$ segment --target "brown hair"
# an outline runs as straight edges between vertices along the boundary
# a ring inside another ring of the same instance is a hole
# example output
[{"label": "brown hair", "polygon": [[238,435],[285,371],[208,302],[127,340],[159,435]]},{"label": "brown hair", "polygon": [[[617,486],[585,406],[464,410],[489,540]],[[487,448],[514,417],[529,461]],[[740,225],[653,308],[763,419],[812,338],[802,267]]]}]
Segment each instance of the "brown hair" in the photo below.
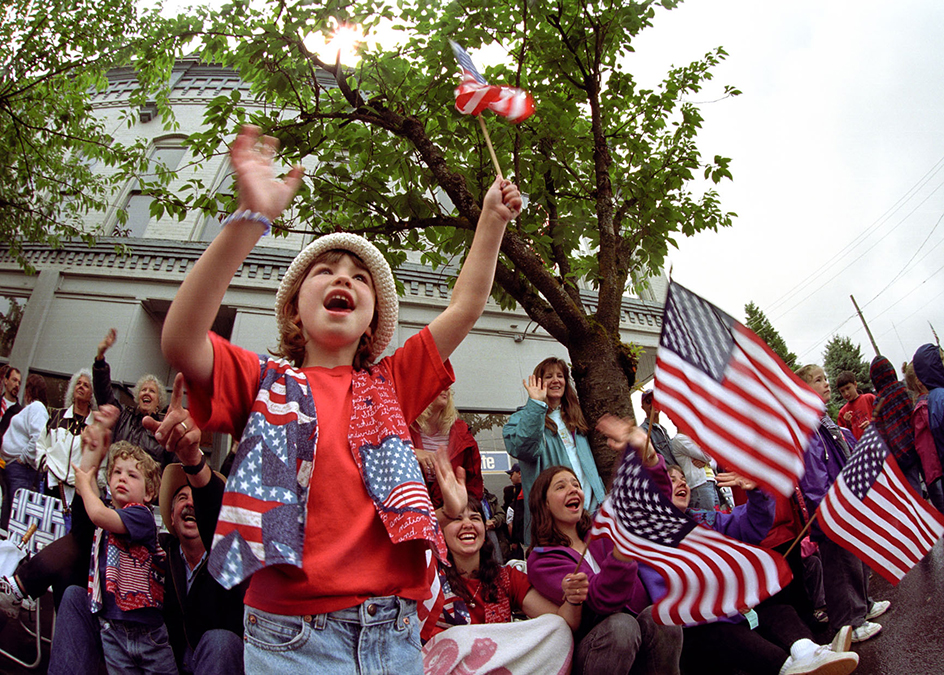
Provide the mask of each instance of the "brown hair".
[{"label": "brown hair", "polygon": [[856,385],[856,378],[855,374],[851,371],[843,371],[838,375],[836,383],[837,389],[841,388],[848,384],[852,384]]},{"label": "brown hair", "polygon": [[[312,268],[319,263],[336,263],[344,256],[350,257],[358,267],[370,275],[370,271],[362,259],[352,252],[342,249],[332,249],[321,254],[314,259],[304,273],[298,276],[289,287],[288,296],[289,300],[277,310],[289,328],[280,335],[278,348],[270,353],[288,360],[297,368],[301,367],[306,356],[305,346],[307,342],[298,312],[298,298],[301,288]],[[372,348],[373,334],[379,322],[375,291],[374,313],[370,325],[370,329],[361,336],[352,364],[355,371],[369,369],[369,356]]]},{"label": "brown hair", "polygon": [[31,374],[26,378],[25,391],[25,399],[31,402],[36,401],[40,401],[43,405],[47,405],[47,389],[45,380],[41,375],[35,374]]},{"label": "brown hair", "polygon": [[[565,381],[565,388],[561,403],[561,416],[569,432],[578,432],[584,435],[588,433],[589,429],[578,400],[577,395],[571,383],[569,367],[564,360],[554,357],[549,357],[538,364],[533,371],[534,376],[543,379],[545,372],[554,366],[561,368]],[[557,429],[556,423],[550,417],[551,411],[549,407],[545,419],[545,427],[556,433]]]},{"label": "brown hair", "polygon": [[[495,603],[498,599],[498,579],[501,567],[495,559],[494,554],[494,547],[486,532],[482,546],[479,551],[479,570],[472,575],[480,580],[480,595],[484,602]],[[447,567],[443,567],[445,576],[451,587],[453,592],[467,603],[473,601],[453,559],[452,551],[448,550],[448,559],[451,564]],[[468,503],[469,509],[481,515],[483,524],[486,520],[481,503],[471,499]]]},{"label": "brown hair", "polygon": [[120,459],[130,459],[135,461],[138,469],[143,473],[146,492],[152,495],[150,501],[156,499],[159,493],[161,480],[161,471],[160,466],[149,454],[139,447],[123,440],[114,443],[110,446],[107,461],[106,476],[110,480],[116,462]]},{"label": "brown hair", "polygon": [[[555,465],[544,470],[535,480],[530,490],[528,502],[531,518],[531,545],[528,551],[528,556],[535,546],[571,546],[570,539],[558,527],[546,503],[548,490],[555,475],[562,471],[568,472],[576,477],[575,473],[571,468],[561,465]],[[583,541],[591,527],[591,519],[585,508],[577,525],[577,534]]]},{"label": "brown hair", "polygon": [[909,391],[916,395],[920,395],[928,393],[927,389],[917,376],[914,367],[913,362],[908,362],[903,369],[906,386]]}]

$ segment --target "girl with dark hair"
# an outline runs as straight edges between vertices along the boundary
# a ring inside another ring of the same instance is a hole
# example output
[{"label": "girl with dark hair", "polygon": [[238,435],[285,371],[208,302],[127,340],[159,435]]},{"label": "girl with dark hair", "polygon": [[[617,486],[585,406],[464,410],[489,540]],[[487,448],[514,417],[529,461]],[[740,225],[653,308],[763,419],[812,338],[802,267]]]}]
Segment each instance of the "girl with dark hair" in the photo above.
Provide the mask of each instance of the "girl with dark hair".
[{"label": "girl with dark hair", "polygon": [[528,556],[528,576],[534,587],[553,602],[558,601],[562,577],[573,572],[579,560],[579,570],[589,577],[589,589],[581,626],[575,637],[574,673],[657,673],[667,675],[678,674],[682,639],[681,628],[674,626],[659,626],[653,622],[650,599],[640,578],[637,562],[621,554],[608,539],[595,539],[586,545],[585,540],[591,524],[581,483],[570,467],[559,465],[546,468],[534,482],[529,499],[532,516],[532,547]]},{"label": "girl with dark hair", "polygon": [[605,490],[594,461],[587,436],[589,429],[570,379],[569,368],[563,360],[551,356],[538,364],[529,378],[523,381],[530,399],[510,417],[502,431],[507,452],[520,462],[525,507],[524,522],[525,544],[530,543],[531,517],[529,498],[533,483],[539,474],[549,466],[558,465],[570,467],[586,490],[583,507],[592,513],[605,498]]},{"label": "girl with dark hair", "polygon": [[45,431],[49,416],[46,405],[46,384],[44,378],[37,374],[32,374],[26,379],[24,398],[24,407],[14,415],[6,432],[3,437],[2,450],[8,489],[4,495],[2,516],[0,525],[6,530],[13,498],[17,489],[22,488],[37,491],[39,475],[38,468],[37,443],[40,437]]},{"label": "girl with dark hair", "polygon": [[[442,608],[436,622],[428,621],[422,632],[423,639],[431,638],[424,647],[424,672],[449,673],[507,672],[512,673],[559,673],[569,662],[573,644],[571,632],[580,625],[582,603],[586,597],[587,581],[585,574],[567,574],[562,581],[562,598],[560,606],[547,599],[530,586],[527,575],[512,567],[503,567],[494,560],[491,541],[485,536],[485,518],[479,502],[471,501],[456,519],[444,519],[443,530],[450,566],[440,566],[439,579],[443,594]],[[535,620],[511,623],[513,613],[522,613]],[[483,640],[491,644],[490,650],[480,650]],[[465,658],[475,651],[477,658]]]}]

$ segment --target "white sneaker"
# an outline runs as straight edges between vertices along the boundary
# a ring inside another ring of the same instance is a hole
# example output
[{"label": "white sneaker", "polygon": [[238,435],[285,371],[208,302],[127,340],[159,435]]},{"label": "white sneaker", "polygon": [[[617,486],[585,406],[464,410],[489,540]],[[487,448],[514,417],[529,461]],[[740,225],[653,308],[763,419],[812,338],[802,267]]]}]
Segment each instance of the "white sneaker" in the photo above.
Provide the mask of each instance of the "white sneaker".
[{"label": "white sneaker", "polygon": [[882,601],[877,601],[872,603],[865,617],[866,621],[870,621],[885,613],[889,608],[891,603],[887,599]]},{"label": "white sneaker", "polygon": [[787,659],[780,671],[780,675],[847,675],[856,669],[859,661],[859,655],[851,652],[833,652],[828,646],[822,646],[801,658],[797,658],[792,655]]},{"label": "white sneaker", "polygon": [[841,628],[836,634],[829,647],[835,652],[849,652],[851,648],[853,629],[849,624]]},{"label": "white sneaker", "polygon": [[879,624],[874,622],[866,621],[864,624],[852,630],[852,642],[856,643],[865,641],[875,636],[882,630],[882,626]]},{"label": "white sneaker", "polygon": [[6,616],[11,619],[16,619],[19,615],[20,610],[22,603],[22,594],[20,593],[15,581],[9,577],[0,577],[0,611]]}]

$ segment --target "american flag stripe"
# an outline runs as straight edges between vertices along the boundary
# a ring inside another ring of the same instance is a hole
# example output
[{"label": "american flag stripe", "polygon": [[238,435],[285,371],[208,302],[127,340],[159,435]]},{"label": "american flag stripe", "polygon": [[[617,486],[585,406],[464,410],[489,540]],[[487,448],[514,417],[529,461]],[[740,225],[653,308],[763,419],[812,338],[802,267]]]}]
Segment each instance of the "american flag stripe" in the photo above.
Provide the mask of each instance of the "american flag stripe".
[{"label": "american flag stripe", "polygon": [[[668,594],[652,608],[657,623],[673,625],[699,623],[737,612],[742,608],[754,606],[780,589],[789,581],[790,575],[784,563],[765,551],[742,544],[705,527],[696,527],[678,548],[660,546],[624,530],[611,511],[612,506],[608,498],[595,519],[593,535],[605,534],[626,554],[650,564],[666,578]],[[740,584],[725,582],[739,578]]]},{"label": "american flag stripe", "polygon": [[884,513],[884,519],[875,519],[873,510],[864,508],[851,492],[844,481],[837,480],[836,491],[832,500],[824,501],[819,512],[823,529],[850,544],[855,544],[867,559],[868,564],[881,574],[886,568],[892,577],[882,574],[889,579],[900,578],[924,557],[926,550],[933,546],[937,538],[930,532],[918,515],[901,506],[895,495],[906,489],[903,476],[897,485],[893,485],[886,474],[878,479],[871,490],[885,493],[880,497],[871,495],[876,510]]},{"label": "american flag stripe", "polygon": [[467,77],[455,91],[456,99],[456,108],[461,114],[478,115],[500,98],[498,88],[488,85],[482,85]]},{"label": "american flag stripe", "polygon": [[660,349],[656,365],[657,400],[660,407],[678,418],[680,429],[718,460],[747,475],[757,478],[759,483],[778,493],[791,494],[796,479],[803,471],[802,455],[782,419],[771,414],[767,406],[754,404],[758,399],[744,394],[742,390],[720,386],[704,373],[687,369],[678,355]]},{"label": "american flag stripe", "polygon": [[851,551],[892,584],[897,584],[931,549],[944,533],[944,517],[914,493],[875,427],[871,426],[860,439],[855,452],[823,499],[817,512],[823,531],[837,543]]},{"label": "american flag stripe", "polygon": [[383,505],[388,508],[416,508],[425,509],[432,511],[432,506],[427,488],[424,484],[415,482],[406,482],[396,487],[383,502]]},{"label": "american flag stripe", "polygon": [[416,606],[421,629],[421,637],[424,641],[431,638],[437,622],[443,610],[445,598],[438,569],[438,562],[431,550],[427,549],[426,554],[427,573],[426,577],[430,584],[430,595]]}]

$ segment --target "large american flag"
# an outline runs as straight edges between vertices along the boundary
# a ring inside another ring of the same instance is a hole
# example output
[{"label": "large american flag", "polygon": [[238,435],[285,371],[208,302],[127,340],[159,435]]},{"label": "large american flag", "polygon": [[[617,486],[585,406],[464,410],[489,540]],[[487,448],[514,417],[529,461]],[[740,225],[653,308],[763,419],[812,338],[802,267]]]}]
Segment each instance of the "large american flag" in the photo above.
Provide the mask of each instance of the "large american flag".
[{"label": "large american flag", "polygon": [[914,493],[875,427],[871,425],[857,443],[855,452],[823,499],[817,512],[822,529],[832,540],[849,550],[895,586],[912,567],[924,558],[944,532],[944,517]]},{"label": "large american flag", "polygon": [[669,287],[656,363],[654,394],[659,408],[669,413],[676,426],[722,464],[784,496],[790,496],[804,469],[803,454],[824,410],[823,401],[807,385],[794,375],[760,338],[729,315],[677,283],[672,282]]},{"label": "large american flag", "polygon": [[779,591],[791,578],[789,567],[779,554],[734,540],[696,522],[677,508],[652,484],[634,451],[627,450],[609,495],[594,518],[591,537],[609,537],[623,554],[646,563],[659,572],[666,582],[667,594],[653,606],[653,615],[656,622],[665,625],[684,625],[711,621],[752,607]]},{"label": "large american flag", "polygon": [[457,110],[463,114],[478,115],[487,108],[515,123],[522,121],[535,111],[534,101],[530,93],[522,89],[504,86],[489,85],[475,67],[469,54],[457,43],[449,41],[463,73],[463,80],[455,91]]}]

